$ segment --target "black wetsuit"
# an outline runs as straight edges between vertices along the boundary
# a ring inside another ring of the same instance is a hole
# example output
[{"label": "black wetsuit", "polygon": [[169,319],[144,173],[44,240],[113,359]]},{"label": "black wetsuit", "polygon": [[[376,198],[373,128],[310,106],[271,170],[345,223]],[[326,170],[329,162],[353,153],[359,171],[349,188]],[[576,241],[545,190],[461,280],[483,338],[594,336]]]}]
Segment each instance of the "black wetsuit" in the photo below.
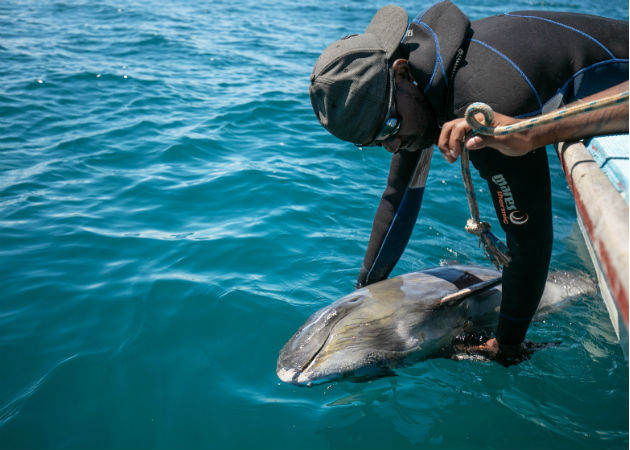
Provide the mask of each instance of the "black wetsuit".
[{"label": "black wetsuit", "polygon": [[[562,102],[585,96],[628,79],[628,22],[572,13],[525,11],[490,17],[472,22],[450,1],[435,4],[413,20],[404,41],[413,75],[431,103],[440,123],[463,115],[467,106],[476,101],[487,103],[496,111],[516,117],[525,117],[540,114],[543,108],[555,108]],[[505,232],[512,262],[503,272],[503,298],[497,337],[502,344],[522,343],[543,291],[552,247],[552,224],[550,183],[546,149],[540,148],[521,157],[508,157],[492,149],[471,152],[471,161],[488,184],[499,221]],[[393,154],[387,186],[376,214],[370,240],[357,285],[362,286],[387,277],[403,252],[417,218],[424,186],[412,186],[411,180],[419,160],[419,152],[401,152]]]}]

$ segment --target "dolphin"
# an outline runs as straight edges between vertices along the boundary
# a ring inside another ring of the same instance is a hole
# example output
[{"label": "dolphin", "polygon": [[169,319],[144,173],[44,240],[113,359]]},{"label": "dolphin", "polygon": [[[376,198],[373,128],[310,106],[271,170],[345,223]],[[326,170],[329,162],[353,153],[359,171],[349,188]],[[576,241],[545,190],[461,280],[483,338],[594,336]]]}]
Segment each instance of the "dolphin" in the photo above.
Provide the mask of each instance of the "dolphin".
[{"label": "dolphin", "polygon": [[[497,326],[501,297],[501,273],[492,268],[456,265],[448,265],[405,274],[360,288],[314,313],[298,330],[280,351],[276,371],[278,377],[284,382],[301,385],[309,385],[346,377],[364,378],[391,372],[392,369],[434,356],[452,343],[457,336],[477,330],[492,330]],[[586,275],[559,272],[549,275],[537,314],[562,300],[595,292],[595,283]]]}]

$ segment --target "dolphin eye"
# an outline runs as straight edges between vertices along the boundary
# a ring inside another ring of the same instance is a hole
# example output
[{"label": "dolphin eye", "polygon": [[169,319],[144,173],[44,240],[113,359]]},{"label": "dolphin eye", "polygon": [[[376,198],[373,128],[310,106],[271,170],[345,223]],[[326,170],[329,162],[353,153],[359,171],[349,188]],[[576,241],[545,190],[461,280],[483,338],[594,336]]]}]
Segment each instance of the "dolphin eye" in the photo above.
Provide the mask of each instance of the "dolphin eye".
[{"label": "dolphin eye", "polygon": [[347,303],[355,303],[359,301],[360,301],[361,297],[362,296],[356,296],[352,298],[347,301]]}]

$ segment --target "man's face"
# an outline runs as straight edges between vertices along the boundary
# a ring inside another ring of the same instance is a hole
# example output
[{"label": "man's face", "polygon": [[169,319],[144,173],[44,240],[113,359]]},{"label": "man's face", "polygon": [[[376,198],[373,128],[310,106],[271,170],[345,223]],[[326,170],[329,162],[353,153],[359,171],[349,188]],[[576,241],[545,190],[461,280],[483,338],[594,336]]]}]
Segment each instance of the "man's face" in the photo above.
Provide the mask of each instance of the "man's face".
[{"label": "man's face", "polygon": [[392,115],[400,120],[400,128],[396,135],[379,143],[389,151],[395,153],[401,150],[412,151],[417,151],[433,145],[437,136],[437,124],[433,110],[426,96],[420,91],[415,83],[406,60],[400,59],[393,63],[393,68],[395,83],[395,109]]},{"label": "man's face", "polygon": [[396,110],[395,112],[401,121],[400,131],[392,138],[383,142],[382,145],[390,152],[395,153],[401,150],[412,151],[416,151],[421,150],[430,146],[434,143],[436,124],[435,116],[427,99],[412,81],[404,78],[396,81]]}]

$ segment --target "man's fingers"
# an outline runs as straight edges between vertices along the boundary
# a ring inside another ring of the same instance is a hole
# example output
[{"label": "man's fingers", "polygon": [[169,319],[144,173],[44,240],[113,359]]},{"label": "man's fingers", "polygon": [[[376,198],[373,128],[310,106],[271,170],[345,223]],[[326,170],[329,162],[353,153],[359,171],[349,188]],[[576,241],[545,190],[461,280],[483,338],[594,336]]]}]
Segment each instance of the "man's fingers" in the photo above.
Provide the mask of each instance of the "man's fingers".
[{"label": "man's fingers", "polygon": [[460,137],[460,130],[458,129],[451,133],[448,145],[449,149],[449,153],[454,160],[461,154],[461,145],[463,136]]},{"label": "man's fingers", "polygon": [[455,160],[452,155],[450,145],[449,143],[453,129],[454,122],[452,121],[444,124],[441,130],[437,145],[444,158],[450,163],[454,162]]},{"label": "man's fingers", "polygon": [[449,136],[449,143],[448,145],[451,156],[454,160],[458,158],[461,153],[462,149],[462,144],[465,138],[467,133],[470,131],[470,127],[466,121],[462,119],[455,121],[453,128]]},{"label": "man's fingers", "polygon": [[443,157],[450,163],[451,163],[454,161],[451,156],[449,149],[444,146],[438,145],[438,149],[439,149]]},{"label": "man's fingers", "polygon": [[465,145],[467,149],[472,150],[477,150],[485,147],[489,145],[484,143],[484,137],[480,136],[477,135],[470,138],[465,141]]},{"label": "man's fingers", "polygon": [[442,128],[438,141],[438,147],[445,159],[449,162],[453,162],[460,156],[462,149],[462,143],[468,131],[470,131],[470,127],[464,119],[457,119],[452,121],[445,123]]}]

